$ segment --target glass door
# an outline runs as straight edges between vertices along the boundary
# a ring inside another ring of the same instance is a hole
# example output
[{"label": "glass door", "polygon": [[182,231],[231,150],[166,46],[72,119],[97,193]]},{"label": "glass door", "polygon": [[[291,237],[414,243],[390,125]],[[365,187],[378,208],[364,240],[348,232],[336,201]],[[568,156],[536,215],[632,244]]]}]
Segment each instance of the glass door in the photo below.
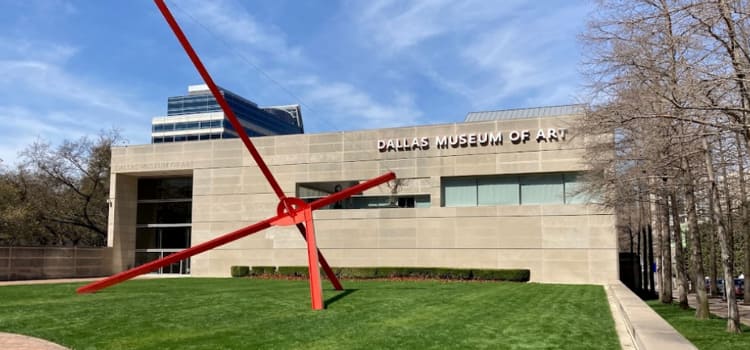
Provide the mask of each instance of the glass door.
[{"label": "glass door", "polygon": [[[180,177],[178,178],[143,178],[138,181],[137,221],[136,230],[135,265],[141,265],[164,257],[190,247],[191,243],[192,199],[192,177]],[[163,267],[153,272],[160,274],[190,274],[190,260],[186,259]]]}]

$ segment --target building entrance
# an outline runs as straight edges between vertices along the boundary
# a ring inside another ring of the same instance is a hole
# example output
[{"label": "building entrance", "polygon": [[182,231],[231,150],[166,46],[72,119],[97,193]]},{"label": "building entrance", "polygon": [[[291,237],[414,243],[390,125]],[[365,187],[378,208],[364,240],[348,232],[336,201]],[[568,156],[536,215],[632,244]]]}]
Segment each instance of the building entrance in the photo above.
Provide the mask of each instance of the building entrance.
[{"label": "building entrance", "polygon": [[[143,178],[138,180],[138,197],[135,260],[137,266],[156,260],[190,247],[191,238],[192,210],[192,177],[180,177],[178,178]],[[159,274],[190,274],[190,260],[186,259],[153,271]]]}]

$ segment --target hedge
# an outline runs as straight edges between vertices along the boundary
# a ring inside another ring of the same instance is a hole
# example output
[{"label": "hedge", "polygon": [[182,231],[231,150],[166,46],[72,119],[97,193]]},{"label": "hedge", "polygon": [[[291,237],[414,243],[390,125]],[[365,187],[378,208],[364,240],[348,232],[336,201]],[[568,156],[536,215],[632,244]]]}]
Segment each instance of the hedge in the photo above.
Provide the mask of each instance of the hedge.
[{"label": "hedge", "polygon": [[[531,272],[527,269],[469,269],[447,268],[415,267],[339,267],[333,269],[337,277],[347,279],[400,278],[435,279],[456,280],[481,280],[502,281],[529,282]],[[248,272],[250,276],[271,275],[294,277],[308,277],[308,266],[279,266],[278,270],[272,266],[253,266],[252,271]],[[240,268],[244,266],[232,266],[232,276],[235,276],[235,268]],[[246,272],[243,276],[249,275]]]},{"label": "hedge", "polygon": [[251,276],[272,275],[276,273],[276,267],[274,266],[253,266],[251,271],[250,274]]},{"label": "hedge", "polygon": [[249,266],[231,266],[231,276],[234,277],[244,277],[249,275],[250,270]]},{"label": "hedge", "polygon": [[299,277],[308,277],[309,273],[309,268],[306,266],[279,266],[278,270],[278,274],[282,276]]}]

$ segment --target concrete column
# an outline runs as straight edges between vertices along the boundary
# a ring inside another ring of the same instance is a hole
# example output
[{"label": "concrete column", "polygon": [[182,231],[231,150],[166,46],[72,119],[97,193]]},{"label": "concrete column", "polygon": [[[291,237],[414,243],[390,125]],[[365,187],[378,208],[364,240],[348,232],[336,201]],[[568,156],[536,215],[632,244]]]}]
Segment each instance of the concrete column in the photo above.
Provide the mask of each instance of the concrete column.
[{"label": "concrete column", "polygon": [[108,239],[107,241],[108,247],[112,247],[111,258],[111,266],[112,272],[117,273],[134,266],[135,254],[135,240],[137,205],[137,178],[133,176],[129,176],[120,174],[112,174],[109,207]]}]

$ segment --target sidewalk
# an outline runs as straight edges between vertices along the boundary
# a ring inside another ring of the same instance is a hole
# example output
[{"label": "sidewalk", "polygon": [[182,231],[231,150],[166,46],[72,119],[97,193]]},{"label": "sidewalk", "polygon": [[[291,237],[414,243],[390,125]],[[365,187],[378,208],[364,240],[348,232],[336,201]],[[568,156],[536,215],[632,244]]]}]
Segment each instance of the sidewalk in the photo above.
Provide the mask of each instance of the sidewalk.
[{"label": "sidewalk", "polygon": [[68,350],[68,348],[62,346],[48,341],[23,335],[0,332],[0,349],[7,350]]},{"label": "sidewalk", "polygon": [[[727,318],[727,307],[726,302],[722,301],[721,298],[709,298],[709,309],[711,313],[715,315],[723,318]],[[743,305],[742,301],[738,301],[738,307],[740,315],[740,321],[744,324],[750,326],[750,305]],[[697,298],[695,294],[688,294],[688,301],[691,308],[695,309],[697,304]],[[675,302],[679,302],[676,299]],[[676,293],[672,295],[676,295]]]}]

